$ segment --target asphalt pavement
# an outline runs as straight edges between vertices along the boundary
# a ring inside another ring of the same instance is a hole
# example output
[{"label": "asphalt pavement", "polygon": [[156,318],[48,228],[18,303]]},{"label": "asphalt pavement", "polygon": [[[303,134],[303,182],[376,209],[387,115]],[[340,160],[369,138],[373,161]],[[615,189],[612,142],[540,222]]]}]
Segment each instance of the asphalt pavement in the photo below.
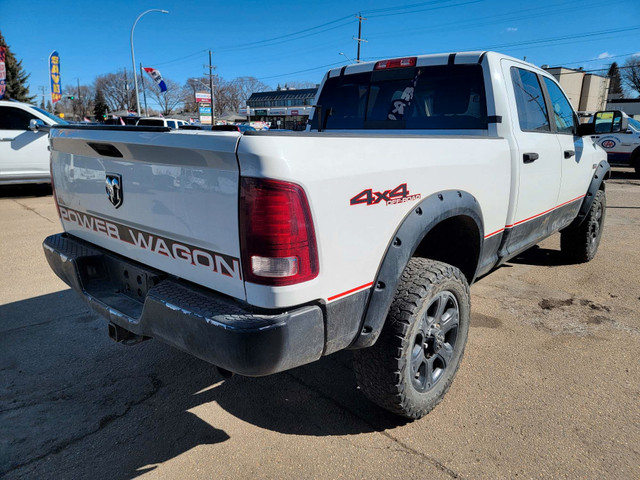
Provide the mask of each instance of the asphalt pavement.
[{"label": "asphalt pavement", "polygon": [[182,478],[417,478],[558,478],[639,479],[640,467],[640,182],[629,169],[617,169],[608,184],[605,232],[597,257],[589,264],[566,265],[559,251],[559,235],[553,236],[472,286],[472,321],[466,353],[454,384],[442,403],[424,419],[407,423],[370,404],[357,388],[351,368],[351,352],[340,352],[313,364],[268,377],[222,379],[211,365],[154,340],[127,348],[108,339],[106,321],[96,315],[48,267],[40,244],[45,236],[62,230],[48,189],[40,187],[0,187],[0,478],[29,478]]}]

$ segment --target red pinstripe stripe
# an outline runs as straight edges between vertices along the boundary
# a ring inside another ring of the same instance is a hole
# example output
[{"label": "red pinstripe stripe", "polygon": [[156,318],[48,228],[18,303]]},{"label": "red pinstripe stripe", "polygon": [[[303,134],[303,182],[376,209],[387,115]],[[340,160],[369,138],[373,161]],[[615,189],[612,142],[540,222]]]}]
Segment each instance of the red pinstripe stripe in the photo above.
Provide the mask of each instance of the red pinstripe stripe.
[{"label": "red pinstripe stripe", "polygon": [[584,197],[586,195],[582,195],[573,199],[556,206],[543,212],[525,219],[521,220],[510,225],[506,225],[505,228],[511,228],[515,226],[523,223],[538,217],[550,212],[558,208],[578,200]]},{"label": "red pinstripe stripe", "polygon": [[331,301],[362,289],[369,287],[373,285],[373,281],[368,283],[360,286],[330,297],[326,300]]}]

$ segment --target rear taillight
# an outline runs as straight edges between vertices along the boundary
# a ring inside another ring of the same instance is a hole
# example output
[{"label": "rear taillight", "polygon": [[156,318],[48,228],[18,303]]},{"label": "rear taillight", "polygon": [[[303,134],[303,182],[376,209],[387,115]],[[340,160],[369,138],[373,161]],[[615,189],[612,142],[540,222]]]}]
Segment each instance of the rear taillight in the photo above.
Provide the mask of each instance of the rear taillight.
[{"label": "rear taillight", "polygon": [[373,70],[378,70],[396,68],[414,67],[416,65],[417,57],[405,57],[407,58],[402,58],[387,60],[378,61],[375,65]]},{"label": "rear taillight", "polygon": [[310,280],[316,277],[319,269],[316,242],[312,219],[307,198],[303,189],[298,185],[288,182],[266,179],[243,177],[241,181],[240,206],[240,230],[244,275],[246,281],[265,285],[280,286],[290,285]]}]

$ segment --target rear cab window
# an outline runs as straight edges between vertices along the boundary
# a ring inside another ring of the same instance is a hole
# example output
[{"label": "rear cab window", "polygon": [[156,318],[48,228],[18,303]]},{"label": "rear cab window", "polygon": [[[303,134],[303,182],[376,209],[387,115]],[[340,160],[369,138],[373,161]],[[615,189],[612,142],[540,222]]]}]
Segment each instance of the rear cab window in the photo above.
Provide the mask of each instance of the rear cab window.
[{"label": "rear cab window", "polygon": [[[449,129],[488,129],[486,97],[482,66],[477,64],[393,68],[327,78],[318,101],[323,129],[406,129],[410,130]],[[317,128],[317,119],[312,122],[312,128]]]}]

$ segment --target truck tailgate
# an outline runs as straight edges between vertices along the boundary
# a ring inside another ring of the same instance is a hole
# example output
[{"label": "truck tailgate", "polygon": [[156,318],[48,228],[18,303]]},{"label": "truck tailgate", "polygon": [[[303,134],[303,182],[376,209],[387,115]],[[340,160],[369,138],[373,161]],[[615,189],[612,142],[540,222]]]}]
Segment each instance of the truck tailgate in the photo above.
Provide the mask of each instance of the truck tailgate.
[{"label": "truck tailgate", "polygon": [[190,132],[172,132],[145,130],[82,128],[72,127],[51,130],[52,176],[63,227],[67,233],[146,265],[240,299],[246,298],[241,272],[238,221],[239,170],[235,153],[239,135],[234,133]]}]

